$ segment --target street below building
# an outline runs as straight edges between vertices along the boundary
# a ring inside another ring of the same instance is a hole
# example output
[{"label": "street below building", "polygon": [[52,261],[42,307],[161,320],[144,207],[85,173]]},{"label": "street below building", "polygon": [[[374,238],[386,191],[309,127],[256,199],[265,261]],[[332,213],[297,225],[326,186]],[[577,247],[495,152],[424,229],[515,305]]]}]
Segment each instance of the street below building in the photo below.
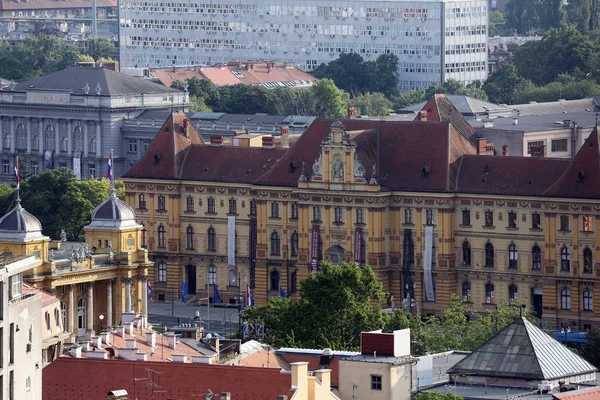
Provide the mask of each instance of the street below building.
[{"label": "street below building", "polygon": [[148,319],[150,324],[157,326],[173,327],[182,324],[196,323],[196,312],[199,311],[200,326],[207,332],[215,332],[225,336],[236,333],[238,329],[238,308],[233,308],[217,307],[211,306],[210,308],[205,305],[199,306],[195,303],[169,302],[148,302]]}]

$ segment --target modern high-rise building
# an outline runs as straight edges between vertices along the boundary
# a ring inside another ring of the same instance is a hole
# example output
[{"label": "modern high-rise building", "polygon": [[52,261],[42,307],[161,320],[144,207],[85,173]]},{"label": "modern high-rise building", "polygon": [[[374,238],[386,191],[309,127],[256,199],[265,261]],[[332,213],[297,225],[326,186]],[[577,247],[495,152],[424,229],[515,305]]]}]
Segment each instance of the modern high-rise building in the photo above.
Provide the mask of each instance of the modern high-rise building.
[{"label": "modern high-rise building", "polygon": [[156,0],[126,0],[120,2],[120,59],[122,68],[210,65],[237,59],[252,60],[274,60],[294,63],[304,70],[312,70],[320,64],[336,59],[341,53],[357,53],[367,60],[373,60],[382,54],[396,54],[399,59],[400,90],[437,84],[451,78],[466,83],[487,79],[487,2],[483,0],[460,1],[446,0],[402,1],[329,1],[298,0],[292,4],[281,0],[244,0],[240,1],[216,0],[204,3],[178,2],[163,2]]}]

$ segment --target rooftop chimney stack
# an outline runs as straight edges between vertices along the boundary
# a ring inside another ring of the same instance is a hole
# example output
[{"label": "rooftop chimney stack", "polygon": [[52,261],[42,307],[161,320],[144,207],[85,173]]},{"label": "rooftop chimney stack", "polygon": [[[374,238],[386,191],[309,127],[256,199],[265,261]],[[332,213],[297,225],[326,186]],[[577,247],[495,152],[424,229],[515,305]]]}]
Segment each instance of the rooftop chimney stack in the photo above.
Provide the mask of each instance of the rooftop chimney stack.
[{"label": "rooftop chimney stack", "polygon": [[183,122],[183,130],[186,137],[187,138],[189,138],[189,122],[186,118]]},{"label": "rooftop chimney stack", "polygon": [[263,136],[262,139],[262,148],[267,149],[273,149],[274,147],[274,140],[272,136]]},{"label": "rooftop chimney stack", "polygon": [[421,110],[419,113],[419,120],[422,121],[427,121],[428,119],[427,115],[427,111],[425,110]]},{"label": "rooftop chimney stack", "polygon": [[354,107],[348,107],[347,112],[347,117],[348,119],[352,119],[356,118],[356,108]]},{"label": "rooftop chimney stack", "polygon": [[211,146],[220,147],[223,145],[223,136],[221,135],[212,135],[210,139]]},{"label": "rooftop chimney stack", "polygon": [[152,347],[156,347],[156,334],[153,330],[152,332],[146,332],[146,341],[148,345]]},{"label": "rooftop chimney stack", "polygon": [[229,392],[221,392],[220,397],[221,400],[231,400],[231,393]]},{"label": "rooftop chimney stack", "polygon": [[281,126],[280,128],[281,144],[282,148],[289,148],[289,127],[287,126]]},{"label": "rooftop chimney stack", "polygon": [[271,63],[267,63],[267,70],[268,74],[271,74],[272,70],[272,65]]},{"label": "rooftop chimney stack", "polygon": [[502,155],[505,156],[509,156],[509,146],[507,145],[503,145],[502,148]]},{"label": "rooftop chimney stack", "polygon": [[170,332],[166,334],[166,336],[168,341],[168,345],[170,349],[176,350],[177,340],[177,338],[174,333]]}]

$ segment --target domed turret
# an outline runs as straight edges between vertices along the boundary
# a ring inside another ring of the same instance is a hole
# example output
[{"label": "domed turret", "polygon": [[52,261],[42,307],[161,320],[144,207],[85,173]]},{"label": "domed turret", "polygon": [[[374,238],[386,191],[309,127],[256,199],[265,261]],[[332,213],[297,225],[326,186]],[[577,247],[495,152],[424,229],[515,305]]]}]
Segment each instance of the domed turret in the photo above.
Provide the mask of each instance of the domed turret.
[{"label": "domed turret", "polygon": [[85,228],[106,229],[125,229],[142,227],[135,221],[135,212],[131,207],[116,197],[114,188],[112,189],[109,198],[95,209],[92,214],[92,223]]},{"label": "domed turret", "polygon": [[21,242],[49,239],[42,234],[42,227],[40,221],[34,216],[25,210],[21,205],[21,201],[19,197],[16,198],[16,206],[9,212],[0,219],[0,241]]}]

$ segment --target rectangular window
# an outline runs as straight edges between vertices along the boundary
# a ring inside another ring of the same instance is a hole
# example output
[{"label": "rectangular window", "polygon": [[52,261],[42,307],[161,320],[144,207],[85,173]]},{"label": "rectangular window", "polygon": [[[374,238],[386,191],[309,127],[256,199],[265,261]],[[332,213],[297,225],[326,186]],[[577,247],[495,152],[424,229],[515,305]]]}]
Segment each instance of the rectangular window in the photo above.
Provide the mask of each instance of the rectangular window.
[{"label": "rectangular window", "polygon": [[313,209],[313,222],[321,222],[321,214],[320,207],[316,206],[314,206]]},{"label": "rectangular window", "polygon": [[533,141],[527,143],[527,154],[531,154],[532,147],[533,148],[537,148],[545,145],[545,141]]},{"label": "rectangular window", "polygon": [[531,229],[541,229],[541,215],[538,213],[533,213],[532,216],[532,222]]},{"label": "rectangular window", "polygon": [[59,169],[62,168],[67,168],[67,166],[66,162],[59,162]]},{"label": "rectangular window", "polygon": [[10,164],[9,160],[4,159],[2,160],[3,168],[3,173],[6,174],[10,174]]},{"label": "rectangular window", "polygon": [[560,231],[568,231],[570,230],[569,225],[569,216],[565,215],[561,215],[560,218]]},{"label": "rectangular window", "polygon": [[186,211],[189,212],[193,212],[194,210],[194,199],[192,196],[188,196],[186,199]]},{"label": "rectangular window", "polygon": [[485,225],[483,226],[488,227],[493,227],[494,225],[494,215],[493,211],[485,211],[485,222],[484,220]]},{"label": "rectangular window", "polygon": [[298,204],[296,203],[292,203],[291,206],[291,219],[298,219]]},{"label": "rectangular window", "polygon": [[271,205],[271,218],[279,218],[279,204],[276,202],[272,202]]},{"label": "rectangular window", "polygon": [[380,391],[382,390],[382,376],[380,375],[371,375],[371,390],[375,390]]},{"label": "rectangular window", "polygon": [[14,323],[10,323],[9,342],[9,362],[10,364],[14,363],[14,345],[15,337],[14,339],[15,333],[15,328]]},{"label": "rectangular window", "polygon": [[407,224],[412,224],[412,210],[407,208],[406,210],[405,208],[405,216],[404,223]]},{"label": "rectangular window", "polygon": [[14,400],[15,398],[15,393],[14,370],[11,370],[9,373],[9,400]]},{"label": "rectangular window", "polygon": [[11,300],[21,295],[22,291],[22,280],[21,282],[22,275],[20,274],[15,274],[17,275],[10,276],[9,279],[9,300]]},{"label": "rectangular window", "polygon": [[29,391],[31,388],[31,376],[29,376],[26,378],[25,387],[26,391]]},{"label": "rectangular window", "polygon": [[234,199],[230,199],[229,202],[229,214],[237,214],[237,201]]},{"label": "rectangular window", "polygon": [[129,153],[137,153],[137,148],[138,146],[137,139],[130,139],[129,142]]},{"label": "rectangular window", "polygon": [[31,161],[31,169],[32,175],[38,175],[39,173],[39,169],[38,162],[36,161]]},{"label": "rectangular window", "polygon": [[463,210],[462,211],[462,225],[465,226],[469,226],[471,225],[470,216],[470,210],[466,209],[465,209]]},{"label": "rectangular window", "polygon": [[512,212],[508,212],[508,227],[511,228],[517,228],[517,215],[516,213],[511,211]]},{"label": "rectangular window", "polygon": [[342,224],[343,222],[343,208],[341,207],[337,207],[334,209],[335,223],[338,224]]},{"label": "rectangular window", "polygon": [[593,226],[592,217],[590,216],[583,216],[583,231],[586,232],[593,232]]},{"label": "rectangular window", "polygon": [[551,146],[552,152],[566,152],[568,149],[568,139],[557,139],[551,141]]},{"label": "rectangular window", "polygon": [[257,214],[257,204],[256,200],[251,200],[250,203],[250,216],[256,216]]},{"label": "rectangular window", "polygon": [[426,212],[426,224],[428,225],[432,225],[433,223],[433,210],[429,209],[427,209]]},{"label": "rectangular window", "polygon": [[96,168],[95,164],[89,164],[88,167],[89,173],[89,177],[92,178],[96,177]]},{"label": "rectangular window", "polygon": [[142,150],[145,152],[149,147],[151,143],[151,140],[145,139],[143,140],[142,141]]},{"label": "rectangular window", "polygon": [[139,196],[139,200],[138,205],[139,203],[139,209],[145,210],[146,208],[146,199],[144,194],[140,194]]},{"label": "rectangular window", "polygon": [[158,210],[162,211],[166,210],[166,200],[164,195],[159,195],[158,198]]},{"label": "rectangular window", "polygon": [[356,223],[359,224],[364,224],[364,210],[361,208],[357,208],[356,211]]},{"label": "rectangular window", "polygon": [[207,203],[208,211],[206,212],[211,213],[215,213],[215,199],[213,198],[209,198]]}]

